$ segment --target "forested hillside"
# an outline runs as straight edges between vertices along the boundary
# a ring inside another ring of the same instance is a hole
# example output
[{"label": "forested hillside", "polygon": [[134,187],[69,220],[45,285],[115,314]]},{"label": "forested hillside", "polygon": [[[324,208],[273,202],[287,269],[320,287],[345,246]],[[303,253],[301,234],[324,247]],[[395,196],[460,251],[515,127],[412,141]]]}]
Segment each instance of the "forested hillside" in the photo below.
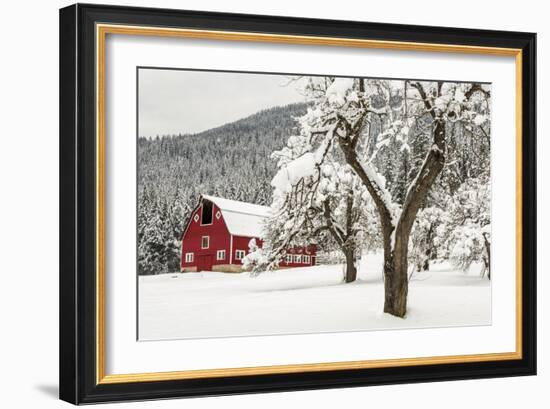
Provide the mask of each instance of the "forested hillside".
[{"label": "forested hillside", "polygon": [[202,193],[264,205],[270,205],[272,190],[270,182],[276,171],[276,162],[270,158],[272,152],[282,148],[290,135],[297,132],[297,123],[293,119],[306,113],[306,104],[294,104],[261,111],[244,119],[196,134],[174,135],[150,138],[141,137],[138,142],[138,274],[156,274],[178,270],[180,240],[186,217],[197,202],[198,196]]}]

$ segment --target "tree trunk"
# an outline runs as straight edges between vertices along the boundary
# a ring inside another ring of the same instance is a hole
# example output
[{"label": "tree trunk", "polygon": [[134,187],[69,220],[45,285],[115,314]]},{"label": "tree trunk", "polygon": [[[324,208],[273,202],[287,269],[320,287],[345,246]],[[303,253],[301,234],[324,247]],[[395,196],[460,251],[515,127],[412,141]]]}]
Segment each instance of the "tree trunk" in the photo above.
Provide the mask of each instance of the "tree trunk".
[{"label": "tree trunk", "polygon": [[426,258],[424,261],[422,268],[422,271],[429,271],[429,258]]},{"label": "tree trunk", "polygon": [[[431,247],[427,247],[424,255],[425,257],[422,264],[422,271],[428,271],[430,266],[431,251]],[[428,246],[432,244],[431,243],[427,243]]]},{"label": "tree trunk", "polygon": [[490,243],[485,233],[483,233],[484,242],[484,246],[486,251],[487,258],[486,263],[487,274],[489,281],[491,278],[490,259],[491,255],[490,248]]},{"label": "tree trunk", "polygon": [[[362,120],[354,128],[344,120],[342,125],[345,130],[344,136],[339,136],[338,141],[346,161],[363,183],[369,192],[375,203],[380,217],[384,244],[384,279],[385,293],[384,312],[400,317],[404,317],[406,313],[408,288],[408,243],[411,230],[419,209],[433,183],[443,168],[445,162],[446,136],[446,125],[444,119],[436,114],[429,99],[420,83],[413,83],[412,85],[418,90],[427,110],[434,120],[433,131],[433,144],[429,150],[419,172],[409,188],[403,204],[400,216],[398,221],[393,220],[392,213],[384,199],[379,186],[372,180],[359,160],[355,148],[359,139]],[[439,81],[436,95],[440,95],[443,82]]]},{"label": "tree trunk", "polygon": [[425,257],[423,261],[422,267],[422,271],[428,271],[429,269],[430,264],[430,260],[432,257],[432,249],[433,241],[432,239],[434,227],[432,222],[431,224],[425,239],[424,245],[425,249],[424,254]]},{"label": "tree trunk", "polygon": [[385,289],[384,312],[402,318],[406,315],[407,306],[408,284],[408,262],[407,258],[408,252],[408,236],[404,237],[400,237],[396,235],[393,244],[391,234],[388,238],[384,234],[384,283]]},{"label": "tree trunk", "polygon": [[[437,120],[434,127],[434,144],[429,151],[417,177],[405,199],[399,219],[393,233],[393,240],[391,234],[384,233],[384,244],[385,262],[384,266],[385,282],[385,297],[384,312],[400,317],[404,317],[406,313],[408,288],[408,246],[411,230],[421,205],[434,181],[444,167],[445,130],[445,122]],[[387,224],[382,221],[382,225]]]},{"label": "tree trunk", "polygon": [[[384,249],[384,277],[385,293],[384,312],[400,317],[404,317],[406,313],[408,288],[408,243],[411,230],[421,204],[425,198],[429,189],[443,168],[444,162],[444,148],[445,126],[442,121],[437,121],[434,130],[434,139],[436,143],[429,151],[416,179],[405,200],[397,226],[393,225],[392,215],[359,162],[355,153],[348,148],[343,142],[339,143],[346,157],[347,162],[361,179],[371,194],[377,206],[383,233]],[[392,239],[392,233],[395,229],[395,239]]]},{"label": "tree trunk", "polygon": [[346,261],[346,265],[345,282],[347,283],[354,282],[357,277],[357,269],[355,263],[355,249],[348,246],[342,250],[344,253]]},{"label": "tree trunk", "polygon": [[355,261],[357,246],[355,240],[354,222],[352,218],[353,206],[353,192],[350,191],[347,198],[346,219],[346,231],[344,232],[335,225],[332,218],[329,202],[324,200],[323,205],[323,212],[327,225],[323,227],[327,229],[338,244],[345,257],[346,263],[345,282],[348,283],[355,281],[357,277],[357,270],[355,265]]}]

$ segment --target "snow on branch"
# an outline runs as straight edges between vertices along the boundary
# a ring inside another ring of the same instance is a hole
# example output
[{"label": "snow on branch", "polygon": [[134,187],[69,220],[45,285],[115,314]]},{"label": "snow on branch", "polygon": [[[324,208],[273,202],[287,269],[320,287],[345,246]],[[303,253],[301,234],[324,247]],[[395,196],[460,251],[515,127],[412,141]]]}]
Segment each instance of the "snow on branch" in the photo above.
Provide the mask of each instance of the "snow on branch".
[{"label": "snow on branch", "polygon": [[390,214],[392,218],[392,224],[395,226],[399,218],[398,210],[399,206],[393,202],[390,192],[386,189],[381,177],[375,169],[369,164],[364,162],[360,160],[359,162],[377,193],[379,198],[384,204],[386,208]]},{"label": "snow on branch", "polygon": [[312,176],[323,162],[326,155],[331,144],[332,135],[336,127],[336,123],[327,128],[326,138],[314,152],[307,152],[287,163],[282,167],[278,171],[271,181],[271,185],[281,193],[289,193],[292,189],[302,179]]}]

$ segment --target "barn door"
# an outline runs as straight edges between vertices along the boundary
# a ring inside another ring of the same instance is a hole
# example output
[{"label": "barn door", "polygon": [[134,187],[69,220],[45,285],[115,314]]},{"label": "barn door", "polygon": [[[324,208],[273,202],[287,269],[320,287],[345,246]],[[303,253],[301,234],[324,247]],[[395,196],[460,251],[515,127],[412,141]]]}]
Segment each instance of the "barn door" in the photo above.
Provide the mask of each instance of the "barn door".
[{"label": "barn door", "polygon": [[199,255],[198,258],[197,263],[197,267],[198,271],[212,271],[213,260],[213,256],[211,255]]}]

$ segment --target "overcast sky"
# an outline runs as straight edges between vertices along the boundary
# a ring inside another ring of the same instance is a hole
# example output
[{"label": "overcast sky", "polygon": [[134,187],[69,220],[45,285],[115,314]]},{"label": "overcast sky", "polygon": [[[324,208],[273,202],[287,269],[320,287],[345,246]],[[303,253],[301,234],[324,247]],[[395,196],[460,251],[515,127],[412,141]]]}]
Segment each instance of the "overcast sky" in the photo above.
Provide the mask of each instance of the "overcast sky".
[{"label": "overcast sky", "polygon": [[295,102],[304,101],[304,97],[298,93],[296,84],[288,84],[288,77],[279,75],[190,71],[181,70],[139,69],[139,136],[151,137],[164,134],[195,133],[246,117],[263,109]]}]

